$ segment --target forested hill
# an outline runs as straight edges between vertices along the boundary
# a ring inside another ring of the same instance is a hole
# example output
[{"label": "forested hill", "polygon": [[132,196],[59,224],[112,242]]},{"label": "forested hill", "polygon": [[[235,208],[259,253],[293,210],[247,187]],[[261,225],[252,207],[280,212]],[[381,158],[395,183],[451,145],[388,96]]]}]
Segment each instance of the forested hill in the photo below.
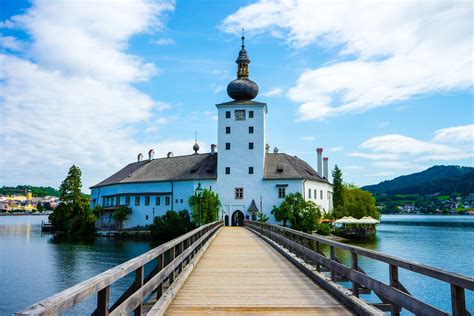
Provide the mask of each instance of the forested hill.
[{"label": "forested hill", "polygon": [[441,166],[434,166],[422,172],[401,176],[391,180],[387,180],[375,185],[369,185],[362,188],[373,193],[400,194],[418,194],[423,195],[439,193],[442,195],[449,195],[454,193],[465,194],[474,193],[474,167],[450,166]]},{"label": "forested hill", "polygon": [[23,185],[19,185],[15,187],[4,186],[0,188],[0,195],[24,194],[29,190],[31,190],[33,197],[54,196],[59,197],[59,192],[57,189],[50,187],[35,186]]}]

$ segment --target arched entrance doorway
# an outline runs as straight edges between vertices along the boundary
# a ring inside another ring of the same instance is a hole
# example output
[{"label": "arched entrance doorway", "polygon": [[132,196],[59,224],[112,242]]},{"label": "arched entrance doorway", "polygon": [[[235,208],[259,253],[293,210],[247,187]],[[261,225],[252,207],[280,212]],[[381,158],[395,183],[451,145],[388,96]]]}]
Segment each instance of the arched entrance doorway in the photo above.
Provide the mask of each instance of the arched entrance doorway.
[{"label": "arched entrance doorway", "polygon": [[232,214],[232,226],[243,226],[244,215],[239,209]]},{"label": "arched entrance doorway", "polygon": [[225,226],[229,226],[229,217],[230,216],[226,215],[225,214],[224,221]]}]

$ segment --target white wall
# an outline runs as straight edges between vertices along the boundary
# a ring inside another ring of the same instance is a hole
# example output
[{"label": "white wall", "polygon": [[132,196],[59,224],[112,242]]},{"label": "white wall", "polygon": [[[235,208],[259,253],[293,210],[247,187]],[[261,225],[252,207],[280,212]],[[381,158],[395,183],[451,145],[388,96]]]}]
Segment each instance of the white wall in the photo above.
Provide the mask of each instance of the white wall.
[{"label": "white wall", "polygon": [[[96,205],[102,206],[102,197],[114,196],[119,194],[123,194],[120,198],[120,205],[125,205],[125,200],[127,195],[131,196],[130,203],[132,213],[129,217],[123,224],[123,228],[127,228],[146,225],[153,223],[154,216],[160,216],[165,214],[169,210],[173,209],[178,212],[185,209],[191,212],[188,202],[189,197],[194,194],[194,191],[198,184],[198,181],[174,181],[172,182],[157,182],[126,184],[118,184],[97,188],[93,188],[91,192],[91,207],[94,207],[92,200],[96,198]],[[215,181],[202,181],[202,187],[210,188]],[[135,198],[134,194],[139,194],[140,202],[140,206],[135,206]],[[145,196],[150,193],[150,205],[145,205]],[[160,206],[156,205],[156,194],[160,193]],[[170,205],[165,205],[166,196],[170,196]],[[162,194],[164,193],[173,193],[171,194]]]}]

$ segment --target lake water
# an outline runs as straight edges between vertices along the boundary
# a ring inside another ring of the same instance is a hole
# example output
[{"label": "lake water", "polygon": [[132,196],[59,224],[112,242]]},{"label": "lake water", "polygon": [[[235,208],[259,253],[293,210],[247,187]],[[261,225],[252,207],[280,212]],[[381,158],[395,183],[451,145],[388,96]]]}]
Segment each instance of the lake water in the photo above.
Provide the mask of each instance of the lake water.
[{"label": "lake water", "polygon": [[[132,258],[152,248],[148,242],[126,241],[119,241],[108,239],[98,239],[92,244],[53,243],[50,235],[40,233],[41,220],[46,220],[45,216],[0,216],[0,315],[10,314]],[[388,254],[466,275],[474,276],[474,216],[394,216],[383,216],[382,222],[377,229],[377,237],[375,241],[358,245]],[[426,302],[450,312],[450,293],[449,286],[442,282],[433,281],[428,278],[400,269],[400,280],[411,293]],[[360,258],[360,264],[367,273],[388,282],[388,266],[369,259]],[[68,314],[87,314],[95,304],[95,297],[91,297]],[[121,293],[131,282],[132,275],[111,288],[111,301]],[[474,310],[474,292],[466,291],[466,301],[472,314]],[[344,262],[350,260],[346,255],[338,254]],[[372,301],[376,301],[375,297],[365,297]]]}]

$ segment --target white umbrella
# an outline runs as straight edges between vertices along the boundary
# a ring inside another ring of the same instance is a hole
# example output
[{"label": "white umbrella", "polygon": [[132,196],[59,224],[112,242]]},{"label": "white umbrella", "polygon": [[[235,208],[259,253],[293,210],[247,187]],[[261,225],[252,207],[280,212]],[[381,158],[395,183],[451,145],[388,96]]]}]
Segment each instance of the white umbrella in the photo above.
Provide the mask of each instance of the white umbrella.
[{"label": "white umbrella", "polygon": [[359,222],[359,221],[351,216],[345,216],[335,221],[334,223],[339,224],[358,224]]},{"label": "white umbrella", "polygon": [[377,224],[381,222],[375,219],[370,216],[364,216],[366,217],[362,217],[358,222],[361,224]]}]

